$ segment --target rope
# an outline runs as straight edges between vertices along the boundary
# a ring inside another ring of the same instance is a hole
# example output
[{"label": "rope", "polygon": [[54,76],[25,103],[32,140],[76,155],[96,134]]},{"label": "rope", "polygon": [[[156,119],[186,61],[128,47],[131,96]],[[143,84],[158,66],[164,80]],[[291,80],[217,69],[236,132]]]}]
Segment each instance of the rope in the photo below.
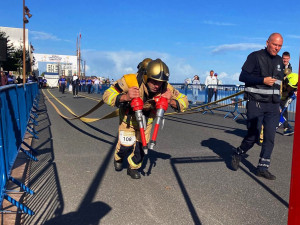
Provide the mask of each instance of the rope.
[{"label": "rope", "polygon": [[[200,106],[194,107],[189,109],[184,112],[180,113],[174,112],[170,113],[166,113],[164,114],[165,116],[175,114],[180,115],[185,114],[189,114],[189,111],[192,111],[199,108],[203,108],[210,105],[226,100],[239,95],[243,93],[244,93],[244,91],[240,91],[240,92],[234,94],[218,100],[213,102],[208,103]],[[232,103],[225,105],[212,108],[202,111],[201,112],[207,111],[210,110],[219,108],[234,104],[238,103],[239,102],[236,102]],[[240,102],[244,101],[243,99],[242,101],[238,101]],[[199,112],[198,110],[197,112]],[[195,113],[194,111],[193,113]]]},{"label": "rope", "polygon": [[56,106],[49,98],[45,93],[43,89],[42,91],[43,93],[46,98],[54,108],[59,115],[64,118],[68,120],[72,120],[79,119],[83,121],[84,122],[89,123],[94,122],[100,120],[107,119],[115,117],[119,115],[119,111],[118,109],[108,114],[101,118],[88,118],[84,117],[86,116],[102,106],[104,103],[103,99],[99,101],[97,105],[96,105],[91,109],[85,113],[79,116],[76,114],[67,106],[59,100],[48,90],[47,90],[50,95],[59,103],[67,109],[74,117],[68,117],[61,113],[61,112]]},{"label": "rope", "polygon": [[[56,106],[48,97],[42,89],[42,91],[44,95],[60,116],[68,120],[72,120],[79,119],[83,121],[84,122],[89,123],[97,121],[111,118],[116,117],[119,115],[119,109],[116,110],[108,114],[101,118],[87,118],[85,117],[96,110],[101,107],[104,103],[103,99],[102,99],[91,109],[83,114],[78,116],[77,114],[76,114],[67,106],[54,96],[48,89],[48,93],[59,103],[67,109],[74,117],[68,117],[61,113],[61,112]],[[178,113],[179,112],[166,113],[163,115],[167,116],[175,114],[178,115],[188,114],[199,113],[224,107],[231,105],[237,104],[244,101],[245,100],[241,100],[237,102],[231,103],[224,105],[218,106],[211,108],[204,109],[204,107],[226,100],[244,93],[244,91],[240,91],[240,92],[234,94],[218,100],[217,101],[208,103],[200,106],[194,107],[189,109],[184,112]],[[97,101],[99,101],[95,99],[87,96],[81,95],[80,96],[91,99]],[[200,108],[201,110],[197,111],[193,111]]]}]

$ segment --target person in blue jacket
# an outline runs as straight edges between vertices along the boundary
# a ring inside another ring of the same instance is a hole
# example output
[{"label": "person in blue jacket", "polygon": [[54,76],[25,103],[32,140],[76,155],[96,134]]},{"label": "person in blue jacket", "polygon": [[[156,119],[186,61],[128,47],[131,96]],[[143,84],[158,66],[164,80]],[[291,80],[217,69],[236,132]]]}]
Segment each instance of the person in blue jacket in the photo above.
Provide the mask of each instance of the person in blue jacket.
[{"label": "person in blue jacket", "polygon": [[64,75],[61,76],[63,77],[59,80],[59,84],[62,94],[64,94],[65,89],[67,80],[66,79]]}]

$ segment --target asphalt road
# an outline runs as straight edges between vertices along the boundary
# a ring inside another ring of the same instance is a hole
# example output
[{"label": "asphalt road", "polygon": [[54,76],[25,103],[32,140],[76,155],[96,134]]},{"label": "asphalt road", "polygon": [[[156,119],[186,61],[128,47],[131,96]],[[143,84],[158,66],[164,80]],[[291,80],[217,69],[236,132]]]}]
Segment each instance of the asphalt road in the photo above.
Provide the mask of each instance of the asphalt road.
[{"label": "asphalt road", "polygon": [[[113,165],[113,153],[117,138],[118,118],[103,120],[87,124],[77,120],[66,120],[61,118],[45,98],[41,97],[40,103],[39,124],[36,128],[39,133],[39,139],[33,141],[33,146],[38,152],[38,162],[33,162],[30,170],[29,185],[37,194],[26,198],[26,205],[36,212],[34,216],[22,216],[23,224],[76,224],[138,225],[169,224],[242,225],[246,224],[261,225],[281,225],[287,223],[293,138],[283,136],[281,128],[276,135],[270,170],[277,178],[274,182],[254,176],[254,170],[258,162],[260,147],[254,146],[238,171],[231,171],[230,166],[230,158],[234,147],[238,147],[246,131],[245,121],[240,117],[235,121],[231,118],[223,118],[225,114],[221,112],[201,114],[174,115],[166,117],[164,129],[159,131],[156,148],[145,158],[142,168],[142,179],[132,180],[126,173],[125,164],[123,172],[115,172]],[[56,89],[51,89],[54,95],[77,114],[83,113],[96,104],[95,100],[82,97],[74,99],[71,93],[62,94]],[[101,117],[116,109],[105,105],[88,117]],[[46,91],[45,93],[65,115],[72,116]],[[101,95],[82,93],[86,96],[99,99]]]}]

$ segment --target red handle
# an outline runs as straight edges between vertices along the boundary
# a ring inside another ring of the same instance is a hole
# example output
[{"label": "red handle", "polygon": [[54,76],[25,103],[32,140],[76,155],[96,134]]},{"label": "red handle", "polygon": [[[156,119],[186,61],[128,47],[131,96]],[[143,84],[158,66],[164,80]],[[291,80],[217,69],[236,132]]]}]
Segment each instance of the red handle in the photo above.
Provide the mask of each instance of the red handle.
[{"label": "red handle", "polygon": [[166,98],[159,96],[161,97],[155,97],[154,99],[156,103],[156,109],[164,109],[162,110],[167,111],[168,107],[168,100]]},{"label": "red handle", "polygon": [[143,109],[143,102],[141,98],[136,98],[132,99],[131,103],[131,107],[132,107],[134,111],[141,110]]}]

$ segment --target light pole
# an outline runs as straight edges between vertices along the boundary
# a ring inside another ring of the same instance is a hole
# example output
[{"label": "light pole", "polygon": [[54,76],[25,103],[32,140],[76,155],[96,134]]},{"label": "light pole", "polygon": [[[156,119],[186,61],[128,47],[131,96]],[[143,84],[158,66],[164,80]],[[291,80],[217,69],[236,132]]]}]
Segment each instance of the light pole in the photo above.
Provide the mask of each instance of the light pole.
[{"label": "light pole", "polygon": [[29,19],[28,21],[27,17],[30,18],[33,16],[29,13],[30,11],[26,5],[25,7],[25,0],[23,0],[23,84],[27,83],[26,82],[26,55],[25,38],[25,24],[29,22]]}]

